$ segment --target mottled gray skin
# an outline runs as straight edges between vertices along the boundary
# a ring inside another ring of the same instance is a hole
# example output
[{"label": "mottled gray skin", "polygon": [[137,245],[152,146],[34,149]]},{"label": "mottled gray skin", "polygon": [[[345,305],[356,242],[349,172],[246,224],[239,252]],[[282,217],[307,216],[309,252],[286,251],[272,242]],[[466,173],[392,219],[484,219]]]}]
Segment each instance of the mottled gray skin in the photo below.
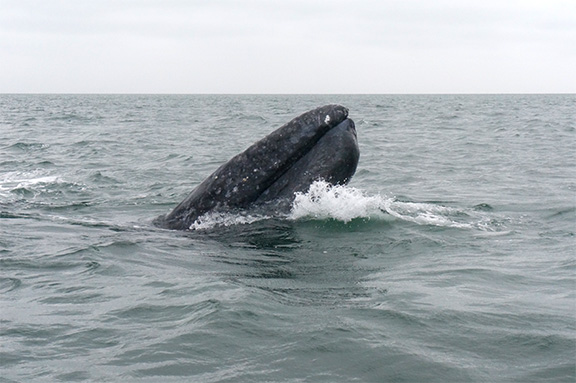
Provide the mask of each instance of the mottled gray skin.
[{"label": "mottled gray skin", "polygon": [[199,185],[170,213],[155,220],[155,224],[165,228],[183,230],[189,229],[197,218],[210,211],[224,211],[232,209],[243,209],[260,205],[273,205],[275,209],[288,210],[296,192],[306,192],[314,181],[322,179],[333,184],[346,184],[355,172],[359,157],[359,152],[353,120],[348,119],[348,109],[338,105],[326,105],[303,114],[258,141],[223,165]]}]

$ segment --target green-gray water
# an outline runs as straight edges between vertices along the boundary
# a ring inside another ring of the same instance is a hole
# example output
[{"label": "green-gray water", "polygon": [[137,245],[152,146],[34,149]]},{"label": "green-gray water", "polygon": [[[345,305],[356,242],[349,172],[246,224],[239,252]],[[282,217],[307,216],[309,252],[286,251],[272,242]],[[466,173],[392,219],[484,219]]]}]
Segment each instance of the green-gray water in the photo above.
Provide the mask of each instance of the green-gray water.
[{"label": "green-gray water", "polygon": [[[574,95],[362,96],[8,95],[0,95],[0,382],[87,381],[318,382],[573,382],[576,378],[575,214],[576,153]],[[187,193],[220,165],[258,139],[303,112],[331,102],[347,106],[357,128],[361,154],[357,172],[349,186],[335,190],[316,184],[312,195],[302,196],[290,217],[238,215],[207,217],[194,232],[178,232],[154,228],[151,220],[173,208]]]}]

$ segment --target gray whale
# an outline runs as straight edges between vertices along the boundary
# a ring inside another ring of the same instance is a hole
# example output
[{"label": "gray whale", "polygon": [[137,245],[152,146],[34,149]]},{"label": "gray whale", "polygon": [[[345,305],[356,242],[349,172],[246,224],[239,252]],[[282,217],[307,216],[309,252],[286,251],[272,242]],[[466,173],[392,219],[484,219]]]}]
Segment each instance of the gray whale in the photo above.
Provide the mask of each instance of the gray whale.
[{"label": "gray whale", "polygon": [[347,184],[355,172],[359,157],[359,150],[354,122],[348,118],[348,109],[339,105],[326,105],[302,114],[255,143],[220,167],[199,185],[177,206],[168,214],[159,217],[153,222],[158,226],[169,229],[186,230],[204,213],[258,207],[288,212],[296,192],[306,192],[314,181],[321,179],[332,184]]}]

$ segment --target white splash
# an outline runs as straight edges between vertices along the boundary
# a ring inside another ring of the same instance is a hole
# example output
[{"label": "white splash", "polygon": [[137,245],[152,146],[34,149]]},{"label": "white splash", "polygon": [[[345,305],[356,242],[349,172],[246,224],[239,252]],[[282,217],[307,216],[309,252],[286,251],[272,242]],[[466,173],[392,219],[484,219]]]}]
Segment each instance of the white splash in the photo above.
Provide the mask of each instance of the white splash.
[{"label": "white splash", "polygon": [[217,227],[225,227],[237,225],[251,224],[255,222],[272,218],[264,215],[251,215],[237,214],[225,212],[210,212],[212,213],[207,213],[201,216],[189,226],[189,230],[205,230]]},{"label": "white splash", "polygon": [[360,217],[369,217],[374,214],[380,214],[380,206],[382,203],[382,197],[378,196],[366,196],[361,190],[348,186],[332,185],[324,181],[316,181],[310,187],[308,193],[296,193],[290,218],[295,220],[304,218],[325,219],[334,219],[347,222]]},{"label": "white splash", "polygon": [[324,181],[315,181],[307,193],[297,193],[293,204],[291,213],[289,218],[294,220],[305,219],[335,219],[346,223],[357,218],[369,219],[373,218],[380,219],[387,217],[421,225],[448,227],[464,229],[476,229],[486,231],[492,230],[489,216],[485,213],[475,211],[471,209],[450,207],[430,203],[410,202],[402,202],[393,197],[387,197],[379,195],[368,195],[360,189],[348,186],[332,185]]},{"label": "white splash", "polygon": [[[491,223],[493,218],[488,213],[475,211],[471,209],[445,206],[433,203],[415,202],[406,202],[400,201],[393,197],[382,196],[378,194],[370,196],[360,189],[349,186],[332,185],[324,181],[315,181],[306,193],[296,193],[290,214],[284,218],[295,221],[304,220],[335,220],[347,223],[357,218],[391,221],[397,220],[425,226],[433,226],[490,231],[499,230]],[[211,212],[200,217],[190,226],[189,230],[205,230],[217,227],[225,227],[237,225],[247,225],[260,221],[275,218],[279,218],[247,211],[233,213],[229,212]]]},{"label": "white splash", "polygon": [[33,171],[31,172],[10,172],[3,174],[0,180],[0,185],[8,186],[11,185],[16,185],[16,187],[23,187],[31,185],[57,183],[61,181],[60,177],[56,176],[51,176],[41,175],[41,173],[37,171]]},{"label": "white splash", "polygon": [[388,199],[383,201],[383,209],[388,213],[396,218],[406,221],[412,222],[421,225],[429,225],[446,227],[465,228],[473,228],[472,224],[468,222],[458,222],[463,219],[466,220],[471,217],[463,211],[464,210],[426,203],[402,202],[394,199]]},{"label": "white splash", "polygon": [[8,196],[10,192],[15,190],[39,186],[63,183],[64,181],[58,176],[51,176],[39,171],[32,171],[30,172],[8,172],[0,175],[0,195]]}]

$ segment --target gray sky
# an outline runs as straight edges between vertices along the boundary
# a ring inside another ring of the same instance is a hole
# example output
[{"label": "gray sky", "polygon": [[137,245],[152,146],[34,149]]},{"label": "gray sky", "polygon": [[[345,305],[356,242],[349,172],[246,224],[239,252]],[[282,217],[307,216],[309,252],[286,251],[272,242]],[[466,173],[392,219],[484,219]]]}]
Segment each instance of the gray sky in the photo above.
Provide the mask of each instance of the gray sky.
[{"label": "gray sky", "polygon": [[576,93],[576,0],[209,0],[0,0],[0,93],[430,93]]}]

